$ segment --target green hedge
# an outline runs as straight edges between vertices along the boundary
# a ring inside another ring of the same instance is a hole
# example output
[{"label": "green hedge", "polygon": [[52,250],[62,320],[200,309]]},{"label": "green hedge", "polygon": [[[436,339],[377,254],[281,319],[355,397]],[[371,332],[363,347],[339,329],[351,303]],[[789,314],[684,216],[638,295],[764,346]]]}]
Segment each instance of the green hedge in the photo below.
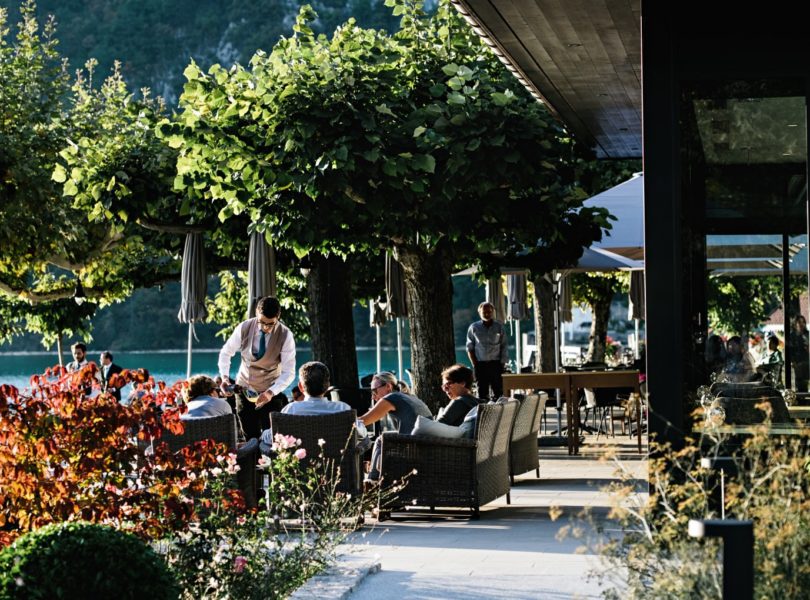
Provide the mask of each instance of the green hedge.
[{"label": "green hedge", "polygon": [[148,598],[152,600],[175,599],[179,597],[179,589],[164,562],[148,545],[132,535],[107,527],[85,523],[64,523],[47,526],[21,537],[0,553],[0,600],[110,599],[121,600]]}]

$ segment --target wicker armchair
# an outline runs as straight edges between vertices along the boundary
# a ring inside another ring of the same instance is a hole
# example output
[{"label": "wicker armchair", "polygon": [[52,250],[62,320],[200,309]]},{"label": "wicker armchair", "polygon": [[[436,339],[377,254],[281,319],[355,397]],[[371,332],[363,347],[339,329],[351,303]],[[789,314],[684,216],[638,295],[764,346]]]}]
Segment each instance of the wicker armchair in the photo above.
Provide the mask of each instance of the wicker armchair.
[{"label": "wicker armchair", "polygon": [[235,451],[237,455],[237,462],[240,467],[237,477],[238,488],[243,492],[248,507],[255,507],[257,503],[257,476],[258,446],[255,442],[237,450],[237,440],[236,417],[233,413],[221,416],[183,420],[184,433],[177,435],[165,431],[161,438],[154,441],[158,443],[165,442],[172,452],[177,452],[183,448],[196,442],[211,439],[215,442],[225,444],[229,450]]},{"label": "wicker armchair", "polygon": [[381,507],[380,517],[384,518],[389,511],[412,505],[430,507],[468,507],[473,518],[478,518],[480,507],[504,495],[509,495],[509,445],[512,426],[518,402],[510,401],[504,404],[480,404],[474,439],[454,439],[386,433],[382,436],[381,471],[383,481],[393,483],[407,477],[407,483],[398,493],[391,506]]},{"label": "wicker armchair", "polygon": [[337,491],[355,494],[360,492],[362,480],[361,453],[355,446],[355,434],[356,412],[353,410],[323,415],[294,415],[277,412],[270,413],[270,425],[274,434],[291,435],[301,440],[301,445],[307,452],[304,465],[308,463],[311,458],[318,457],[322,451],[317,441],[324,440],[323,455],[340,469]]},{"label": "wicker armchair", "polygon": [[534,470],[539,479],[539,464],[538,439],[541,417],[539,393],[528,394],[521,402],[515,418],[510,445],[510,478],[513,486],[515,476]]}]

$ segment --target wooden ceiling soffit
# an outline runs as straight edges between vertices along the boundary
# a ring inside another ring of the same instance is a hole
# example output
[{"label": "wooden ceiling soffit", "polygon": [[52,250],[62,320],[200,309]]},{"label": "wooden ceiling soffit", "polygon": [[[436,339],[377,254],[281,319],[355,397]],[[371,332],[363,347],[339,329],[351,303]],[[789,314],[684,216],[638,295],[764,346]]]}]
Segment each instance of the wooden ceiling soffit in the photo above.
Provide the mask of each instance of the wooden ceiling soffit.
[{"label": "wooden ceiling soffit", "polygon": [[451,0],[456,7],[525,86],[560,118],[581,142],[593,148],[599,158],[636,158],[641,156],[641,61],[640,0],[461,0]]}]

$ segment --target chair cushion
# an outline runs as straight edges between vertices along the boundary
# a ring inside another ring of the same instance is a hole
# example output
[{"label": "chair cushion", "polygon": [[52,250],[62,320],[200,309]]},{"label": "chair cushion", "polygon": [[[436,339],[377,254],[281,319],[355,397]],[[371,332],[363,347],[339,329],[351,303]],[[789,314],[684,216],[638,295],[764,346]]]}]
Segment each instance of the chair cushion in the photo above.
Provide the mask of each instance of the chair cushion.
[{"label": "chair cushion", "polygon": [[[473,439],[475,436],[475,432],[477,423],[478,411],[478,407],[474,407],[466,416],[463,422],[459,428],[462,432],[462,437],[468,439]],[[487,403],[492,405],[492,402]]]},{"label": "chair cushion", "polygon": [[411,435],[425,435],[452,439],[463,437],[464,433],[461,427],[449,425],[437,422],[420,415],[418,416],[413,430]]}]

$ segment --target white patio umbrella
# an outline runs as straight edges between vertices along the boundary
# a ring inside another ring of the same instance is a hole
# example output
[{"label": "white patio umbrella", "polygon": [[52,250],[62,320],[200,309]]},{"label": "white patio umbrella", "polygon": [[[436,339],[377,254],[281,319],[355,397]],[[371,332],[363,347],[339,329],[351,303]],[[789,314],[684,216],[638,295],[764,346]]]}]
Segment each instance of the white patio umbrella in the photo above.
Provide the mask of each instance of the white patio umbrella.
[{"label": "white patio umbrella", "polygon": [[595,195],[588,199],[583,203],[585,207],[605,207],[617,220],[611,221],[612,227],[610,231],[606,233],[602,240],[593,244],[590,248],[607,250],[624,257],[636,260],[643,260],[644,250],[644,194],[643,173],[635,173],[632,178],[605,191]]},{"label": "white patio umbrella", "polygon": [[205,300],[207,293],[207,274],[205,266],[203,238],[201,233],[190,233],[186,235],[183,255],[181,277],[181,290],[182,300],[178,318],[182,323],[188,323],[187,378],[191,377],[192,359],[192,337],[196,337],[194,330],[194,323],[202,321],[207,317],[207,310],[205,306]]}]

